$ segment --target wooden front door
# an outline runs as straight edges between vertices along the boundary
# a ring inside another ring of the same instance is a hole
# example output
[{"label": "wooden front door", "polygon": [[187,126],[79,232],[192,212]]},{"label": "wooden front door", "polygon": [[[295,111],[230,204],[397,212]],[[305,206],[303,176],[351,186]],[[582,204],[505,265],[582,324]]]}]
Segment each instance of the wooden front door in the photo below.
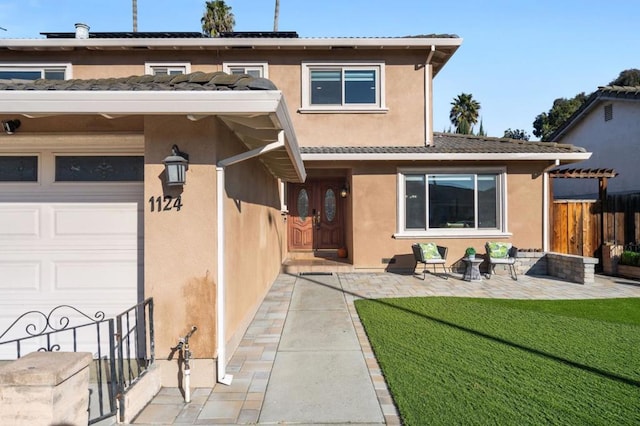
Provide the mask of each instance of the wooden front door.
[{"label": "wooden front door", "polygon": [[340,196],[343,180],[320,180],[318,181],[308,181],[303,184],[291,184],[289,188],[288,205],[289,209],[288,230],[289,250],[308,250],[337,249],[344,246],[344,199]]}]

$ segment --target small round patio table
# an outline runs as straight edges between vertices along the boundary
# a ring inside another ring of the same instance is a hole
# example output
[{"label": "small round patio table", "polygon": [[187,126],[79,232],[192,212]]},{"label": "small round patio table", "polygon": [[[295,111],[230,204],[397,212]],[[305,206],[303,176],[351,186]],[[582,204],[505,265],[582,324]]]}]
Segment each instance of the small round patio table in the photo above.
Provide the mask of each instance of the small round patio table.
[{"label": "small round patio table", "polygon": [[466,281],[482,281],[482,277],[480,273],[479,266],[483,261],[485,259],[479,258],[473,258],[465,257],[462,259],[466,265],[465,272],[463,278]]}]

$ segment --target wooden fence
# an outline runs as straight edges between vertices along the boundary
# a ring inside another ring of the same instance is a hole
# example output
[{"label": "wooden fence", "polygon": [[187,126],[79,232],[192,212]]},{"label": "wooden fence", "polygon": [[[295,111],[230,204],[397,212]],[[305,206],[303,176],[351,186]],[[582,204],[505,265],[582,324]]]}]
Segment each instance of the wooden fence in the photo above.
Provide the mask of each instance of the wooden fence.
[{"label": "wooden fence", "polygon": [[551,250],[555,252],[600,258],[600,248],[602,241],[620,244],[640,243],[640,194],[627,194],[625,195],[609,195],[604,204],[599,201],[583,200],[560,200],[554,201],[552,211]]}]

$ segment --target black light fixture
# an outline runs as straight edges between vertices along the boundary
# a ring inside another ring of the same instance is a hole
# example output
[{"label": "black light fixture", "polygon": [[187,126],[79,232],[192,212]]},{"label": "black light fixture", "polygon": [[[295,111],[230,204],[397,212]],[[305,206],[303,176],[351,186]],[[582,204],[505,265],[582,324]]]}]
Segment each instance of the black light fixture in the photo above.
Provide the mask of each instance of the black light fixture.
[{"label": "black light fixture", "polygon": [[340,191],[340,195],[342,198],[346,198],[349,193],[349,187],[347,183],[345,182]]},{"label": "black light fixture", "polygon": [[2,121],[3,130],[8,134],[14,134],[16,130],[20,127],[21,123],[19,119],[13,119],[15,120],[10,120]]},{"label": "black light fixture", "polygon": [[165,166],[166,182],[167,186],[181,186],[185,184],[187,166],[189,162],[188,160],[189,156],[185,153],[180,151],[177,145],[173,145],[172,150],[172,154],[164,159],[163,162]]}]

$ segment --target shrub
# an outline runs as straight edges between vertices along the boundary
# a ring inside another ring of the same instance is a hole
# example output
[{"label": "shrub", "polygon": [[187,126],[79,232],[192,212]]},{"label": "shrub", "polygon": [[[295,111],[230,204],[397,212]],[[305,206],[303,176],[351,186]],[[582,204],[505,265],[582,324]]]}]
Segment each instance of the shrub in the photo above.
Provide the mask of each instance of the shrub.
[{"label": "shrub", "polygon": [[620,265],[639,266],[640,266],[640,253],[631,251],[624,251],[621,255],[619,262]]}]

